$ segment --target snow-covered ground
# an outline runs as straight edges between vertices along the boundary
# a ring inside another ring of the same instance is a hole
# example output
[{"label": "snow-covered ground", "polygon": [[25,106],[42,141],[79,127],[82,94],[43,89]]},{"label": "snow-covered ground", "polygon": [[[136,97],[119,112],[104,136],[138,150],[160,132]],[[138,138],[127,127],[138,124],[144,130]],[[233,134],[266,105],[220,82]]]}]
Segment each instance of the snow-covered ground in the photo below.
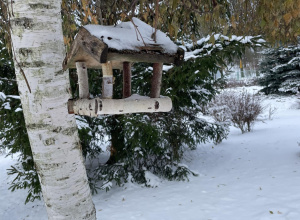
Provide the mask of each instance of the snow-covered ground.
[{"label": "snow-covered ground", "polygon": [[[252,132],[243,134],[236,128],[232,128],[229,137],[219,145],[209,144],[202,145],[196,150],[186,153],[186,164],[199,173],[199,177],[191,177],[189,182],[170,182],[166,181],[160,182],[158,188],[143,188],[134,184],[128,184],[122,188],[114,188],[107,193],[101,192],[93,197],[94,202],[96,206],[98,219],[105,220],[245,220],[300,220],[300,103],[300,99],[295,96],[291,97],[277,97],[273,96],[265,99],[263,104],[267,106],[264,115],[260,118],[265,120],[256,123]],[[41,201],[24,205],[26,191],[19,191],[12,193],[8,190],[6,170],[14,162],[12,158],[6,158],[1,154],[0,159],[0,219],[7,220],[42,220],[47,219],[45,209]],[[276,110],[270,121],[268,112],[270,108]],[[257,87],[253,87],[254,92]]]}]

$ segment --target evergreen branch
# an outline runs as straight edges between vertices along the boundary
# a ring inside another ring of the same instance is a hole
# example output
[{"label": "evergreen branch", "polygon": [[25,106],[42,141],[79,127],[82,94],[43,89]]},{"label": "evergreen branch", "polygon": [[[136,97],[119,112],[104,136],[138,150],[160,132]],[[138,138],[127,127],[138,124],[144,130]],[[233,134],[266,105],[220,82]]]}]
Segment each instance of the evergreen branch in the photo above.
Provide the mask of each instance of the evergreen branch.
[{"label": "evergreen branch", "polygon": [[10,81],[14,82],[18,81],[14,79],[2,78],[0,76],[0,80]]}]

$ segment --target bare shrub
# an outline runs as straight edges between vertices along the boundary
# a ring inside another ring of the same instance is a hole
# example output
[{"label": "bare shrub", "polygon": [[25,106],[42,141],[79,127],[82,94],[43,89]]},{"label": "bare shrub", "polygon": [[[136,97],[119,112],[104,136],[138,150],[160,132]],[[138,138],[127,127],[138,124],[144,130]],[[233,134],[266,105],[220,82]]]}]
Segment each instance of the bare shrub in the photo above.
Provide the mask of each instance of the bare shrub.
[{"label": "bare shrub", "polygon": [[252,86],[257,84],[255,78],[252,78],[250,79],[239,80],[235,79],[227,79],[224,87],[227,88],[232,88],[243,87]]},{"label": "bare shrub", "polygon": [[273,115],[276,113],[277,109],[276,107],[272,107],[270,104],[268,112],[268,116],[269,120],[272,120],[273,119]]},{"label": "bare shrub", "polygon": [[258,96],[251,94],[245,90],[241,92],[231,91],[226,91],[216,96],[214,100],[210,103],[209,107],[209,111],[212,116],[216,121],[221,122],[225,122],[227,121],[232,123],[236,127],[240,129],[242,133],[249,132],[252,130],[254,123],[258,116],[262,113],[263,109],[261,102]]}]

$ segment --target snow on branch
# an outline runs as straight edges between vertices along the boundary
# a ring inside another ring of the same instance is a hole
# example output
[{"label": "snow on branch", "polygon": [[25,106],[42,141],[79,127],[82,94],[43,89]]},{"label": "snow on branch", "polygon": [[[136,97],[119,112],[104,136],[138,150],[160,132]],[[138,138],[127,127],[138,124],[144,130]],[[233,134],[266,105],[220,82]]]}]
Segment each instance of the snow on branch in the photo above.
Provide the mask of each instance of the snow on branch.
[{"label": "snow on branch", "polygon": [[220,34],[215,34],[213,35],[209,35],[206,37],[202,38],[195,43],[189,43],[184,46],[180,46],[186,51],[185,56],[185,60],[187,60],[199,57],[210,56],[212,53],[223,50],[224,48],[229,46],[232,45],[236,46],[256,48],[259,47],[264,47],[266,43],[266,41],[259,36],[237,36],[233,35],[232,37],[225,36]]}]

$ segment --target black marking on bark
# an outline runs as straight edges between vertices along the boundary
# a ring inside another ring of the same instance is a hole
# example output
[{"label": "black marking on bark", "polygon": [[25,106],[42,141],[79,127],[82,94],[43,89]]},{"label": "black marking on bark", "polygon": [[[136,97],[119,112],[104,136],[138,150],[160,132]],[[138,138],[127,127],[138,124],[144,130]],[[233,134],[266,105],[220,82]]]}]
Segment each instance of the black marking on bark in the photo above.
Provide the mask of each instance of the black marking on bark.
[{"label": "black marking on bark", "polygon": [[99,106],[100,111],[102,111],[103,106],[102,101],[100,101]]},{"label": "black marking on bark", "polygon": [[31,130],[35,130],[35,129],[39,130],[43,129],[47,130],[49,127],[49,125],[43,124],[37,124],[33,123],[35,124],[27,124],[27,129]]},{"label": "black marking on bark", "polygon": [[159,102],[157,100],[155,103],[155,108],[156,110],[159,109]]},{"label": "black marking on bark", "polygon": [[[86,214],[83,218],[83,220],[86,219],[90,219],[91,216],[95,216],[96,215],[96,211],[94,207],[93,210],[89,213]],[[85,202],[84,200],[83,202]]]},{"label": "black marking on bark", "polygon": [[24,17],[22,18],[15,18],[13,21],[15,26],[22,26],[26,29],[32,29],[33,25],[34,27],[33,19],[28,18]]},{"label": "black marking on bark", "polygon": [[57,128],[53,129],[53,132],[57,133],[61,133],[60,132],[62,129],[62,127],[55,127]]},{"label": "black marking on bark", "polygon": [[77,127],[73,128],[73,127],[65,129],[62,131],[62,134],[69,136],[73,135],[77,130]]},{"label": "black marking on bark", "polygon": [[32,54],[33,51],[29,49],[25,48],[21,48],[20,47],[19,52],[22,56],[27,57]]},{"label": "black marking on bark", "polygon": [[23,67],[32,68],[37,67],[41,67],[45,66],[45,63],[41,61],[36,61],[32,62],[20,62],[20,66]]},{"label": "black marking on bark", "polygon": [[64,72],[63,70],[60,70],[55,72],[55,76],[61,75],[65,73]]},{"label": "black marking on bark", "polygon": [[52,9],[55,7],[51,7],[51,5],[39,3],[31,4],[33,3],[29,4],[30,8],[35,9]]},{"label": "black marking on bark", "polygon": [[55,139],[53,138],[49,138],[47,139],[43,142],[45,146],[55,145]]},{"label": "black marking on bark", "polygon": [[69,177],[64,177],[62,178],[56,180],[58,181],[63,181],[69,179]]}]

